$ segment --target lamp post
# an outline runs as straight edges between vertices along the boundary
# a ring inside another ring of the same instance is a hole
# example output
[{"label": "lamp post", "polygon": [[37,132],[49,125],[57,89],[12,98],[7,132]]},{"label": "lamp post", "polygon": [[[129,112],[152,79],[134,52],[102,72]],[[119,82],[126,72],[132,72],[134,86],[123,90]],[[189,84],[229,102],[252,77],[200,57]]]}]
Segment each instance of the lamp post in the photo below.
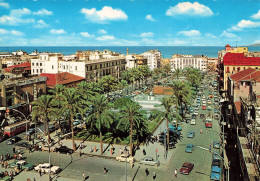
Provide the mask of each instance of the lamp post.
[{"label": "lamp post", "polygon": [[[229,167],[228,163],[226,163],[225,159],[220,155],[216,152],[212,152],[212,154],[215,154],[219,156],[219,158],[221,158],[224,162],[225,166],[226,164],[227,170],[227,181],[229,181]],[[198,148],[203,149],[209,151],[211,151],[209,149],[199,146],[197,146]]]},{"label": "lamp post", "polygon": [[127,181],[127,150],[126,145],[124,150],[125,154],[125,180]]},{"label": "lamp post", "polygon": [[28,141],[27,133],[28,127],[27,123],[28,125],[28,120],[25,115],[21,112],[15,109],[11,109],[14,111],[19,113],[23,116],[26,121],[26,140]]}]

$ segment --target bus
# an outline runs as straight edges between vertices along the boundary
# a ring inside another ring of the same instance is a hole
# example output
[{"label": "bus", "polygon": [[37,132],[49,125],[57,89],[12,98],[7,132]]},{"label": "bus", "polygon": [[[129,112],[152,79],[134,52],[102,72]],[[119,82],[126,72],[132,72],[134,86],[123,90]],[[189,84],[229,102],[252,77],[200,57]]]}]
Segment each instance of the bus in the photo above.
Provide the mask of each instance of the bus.
[{"label": "bus", "polygon": [[8,136],[10,137],[18,134],[26,130],[26,124],[27,126],[27,130],[28,130],[30,126],[29,121],[22,121],[20,122],[6,126],[4,128],[4,135]]},{"label": "bus", "polygon": [[207,128],[212,128],[212,119],[208,117],[207,119],[206,117],[205,126]]}]

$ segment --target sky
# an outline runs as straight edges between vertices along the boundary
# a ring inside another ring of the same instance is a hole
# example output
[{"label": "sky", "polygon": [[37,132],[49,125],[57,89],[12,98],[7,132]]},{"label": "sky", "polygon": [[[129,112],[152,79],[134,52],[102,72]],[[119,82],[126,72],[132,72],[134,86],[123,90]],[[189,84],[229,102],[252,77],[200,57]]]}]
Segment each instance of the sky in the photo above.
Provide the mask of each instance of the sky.
[{"label": "sky", "polygon": [[260,0],[200,0],[196,1],[160,0],[0,0],[0,46],[224,46],[228,43],[232,45],[249,45],[260,43]]}]

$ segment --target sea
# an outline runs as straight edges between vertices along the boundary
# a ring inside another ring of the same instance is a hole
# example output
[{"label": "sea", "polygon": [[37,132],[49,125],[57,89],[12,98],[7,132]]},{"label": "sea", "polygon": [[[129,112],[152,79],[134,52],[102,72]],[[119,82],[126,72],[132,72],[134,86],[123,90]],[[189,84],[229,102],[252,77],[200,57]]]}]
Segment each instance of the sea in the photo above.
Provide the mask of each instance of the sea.
[{"label": "sea", "polygon": [[[149,50],[156,49],[160,51],[162,55],[162,58],[171,58],[174,54],[197,55],[203,55],[209,57],[217,57],[218,55],[218,51],[224,50],[226,48],[223,46],[41,46],[18,46],[10,47],[12,46],[8,47],[0,47],[0,52],[11,52],[19,50],[23,50],[29,54],[37,49],[38,52],[46,52],[61,53],[64,55],[69,55],[74,54],[79,50],[84,50],[82,51],[91,50],[97,50],[102,51],[106,49],[110,50],[117,53],[126,54],[127,48],[129,49],[129,54],[135,53],[136,54],[140,54]],[[249,51],[260,51],[260,46],[248,46]]]}]

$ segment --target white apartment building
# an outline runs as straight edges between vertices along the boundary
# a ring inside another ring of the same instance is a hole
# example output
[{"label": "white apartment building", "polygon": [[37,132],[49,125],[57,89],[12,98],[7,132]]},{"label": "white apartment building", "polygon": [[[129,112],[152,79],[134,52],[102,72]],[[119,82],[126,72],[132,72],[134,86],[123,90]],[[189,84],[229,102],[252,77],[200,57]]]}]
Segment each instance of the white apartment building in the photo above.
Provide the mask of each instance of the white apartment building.
[{"label": "white apartment building", "polygon": [[62,54],[56,53],[40,53],[39,55],[39,59],[32,59],[31,62],[31,74],[34,75],[38,75],[42,73],[54,73],[68,72],[82,77],[86,77],[85,68],[85,63],[83,62],[70,61],[66,61],[62,59]]},{"label": "white apartment building", "polygon": [[125,56],[126,60],[126,69],[129,69],[127,70],[134,68],[138,67],[137,66],[137,61],[136,56],[132,54],[133,55],[127,55]]},{"label": "white apartment building", "polygon": [[159,67],[160,62],[161,58],[161,52],[158,50],[150,50],[141,54],[142,55],[147,58],[147,64],[150,69],[150,70],[154,70],[155,68]]},{"label": "white apartment building", "polygon": [[200,56],[186,55],[182,55],[176,54],[172,56],[171,63],[171,71],[175,71],[175,69],[180,69],[182,70],[186,68],[186,67],[190,67],[198,69],[202,71],[206,71],[207,69],[208,61],[206,56]]}]

